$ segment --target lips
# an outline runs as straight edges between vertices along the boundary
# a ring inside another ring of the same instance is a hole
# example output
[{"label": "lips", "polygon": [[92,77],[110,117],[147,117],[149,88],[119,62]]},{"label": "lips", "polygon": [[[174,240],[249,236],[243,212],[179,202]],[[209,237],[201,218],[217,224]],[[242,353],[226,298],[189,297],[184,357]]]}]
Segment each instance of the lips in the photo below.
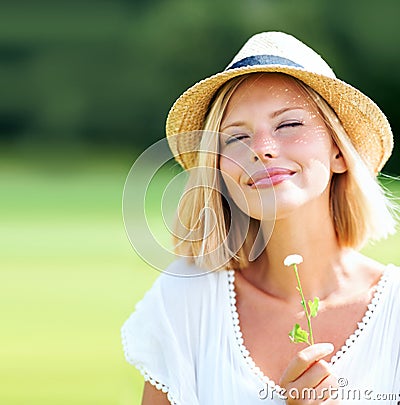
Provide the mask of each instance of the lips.
[{"label": "lips", "polygon": [[268,168],[264,170],[259,171],[250,176],[247,184],[253,188],[264,188],[273,186],[278,184],[286,180],[295,174],[295,172],[289,169],[278,167],[271,167],[273,168]]}]

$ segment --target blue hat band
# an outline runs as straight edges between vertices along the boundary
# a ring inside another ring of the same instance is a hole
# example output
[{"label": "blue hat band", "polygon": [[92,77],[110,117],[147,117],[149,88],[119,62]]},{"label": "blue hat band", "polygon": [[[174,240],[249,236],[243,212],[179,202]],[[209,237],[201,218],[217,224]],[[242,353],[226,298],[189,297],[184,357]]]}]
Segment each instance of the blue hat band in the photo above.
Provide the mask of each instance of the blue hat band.
[{"label": "blue hat band", "polygon": [[272,65],[281,65],[299,68],[304,68],[303,66],[286,58],[274,55],[257,55],[253,56],[247,57],[236,62],[224,70],[228,70],[243,67],[253,66]]}]

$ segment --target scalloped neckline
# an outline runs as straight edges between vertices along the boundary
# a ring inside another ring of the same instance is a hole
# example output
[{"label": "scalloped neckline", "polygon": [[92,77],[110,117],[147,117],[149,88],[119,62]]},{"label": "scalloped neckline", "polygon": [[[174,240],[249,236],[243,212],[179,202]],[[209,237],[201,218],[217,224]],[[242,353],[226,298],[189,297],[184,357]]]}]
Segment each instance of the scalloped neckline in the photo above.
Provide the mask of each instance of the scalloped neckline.
[{"label": "scalloped neckline", "polygon": [[[238,348],[243,359],[253,375],[257,376],[264,384],[269,386],[270,389],[275,390],[278,394],[284,389],[267,376],[263,372],[256,364],[251,355],[244,344],[243,334],[240,327],[239,315],[237,309],[236,302],[235,279],[235,270],[227,270],[229,300],[231,315],[231,324],[233,328],[233,335],[235,339],[235,343]],[[346,340],[342,346],[332,357],[329,363],[331,365],[335,364],[342,357],[344,353],[348,352],[358,339],[358,338],[371,320],[382,297],[383,293],[387,290],[385,287],[389,278],[390,270],[393,266],[389,264],[385,268],[376,285],[375,291],[360,322],[357,322],[357,328]]]}]

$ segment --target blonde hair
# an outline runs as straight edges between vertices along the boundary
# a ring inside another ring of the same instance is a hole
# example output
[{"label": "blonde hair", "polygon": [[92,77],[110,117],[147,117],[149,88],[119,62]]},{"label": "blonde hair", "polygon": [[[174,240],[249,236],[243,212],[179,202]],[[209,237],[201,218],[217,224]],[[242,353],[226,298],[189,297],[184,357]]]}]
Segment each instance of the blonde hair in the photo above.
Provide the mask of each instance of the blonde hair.
[{"label": "blonde hair", "polygon": [[[227,268],[243,268],[248,264],[250,251],[255,245],[262,246],[263,241],[259,231],[260,225],[259,221],[245,216],[230,199],[219,171],[219,135],[220,125],[227,105],[236,88],[250,76],[248,74],[232,79],[219,89],[210,106],[204,125],[199,147],[197,166],[190,172],[185,195],[179,204],[174,241],[177,255],[191,257],[198,266],[210,269]],[[331,135],[346,163],[347,171],[340,174],[333,174],[330,189],[330,210],[339,245],[343,247],[361,248],[368,239],[377,240],[395,232],[396,223],[393,213],[393,206],[375,177],[357,152],[333,110],[319,94],[299,80],[290,76],[284,75],[296,82],[301,92],[311,100],[323,119]]]}]

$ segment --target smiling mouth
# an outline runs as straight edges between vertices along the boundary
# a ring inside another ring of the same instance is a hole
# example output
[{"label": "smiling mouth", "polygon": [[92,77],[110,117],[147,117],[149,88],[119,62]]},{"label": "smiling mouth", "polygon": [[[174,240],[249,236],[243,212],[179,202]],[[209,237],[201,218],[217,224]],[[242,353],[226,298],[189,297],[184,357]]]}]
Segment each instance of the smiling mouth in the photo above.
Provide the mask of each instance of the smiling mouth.
[{"label": "smiling mouth", "polygon": [[252,188],[266,188],[271,187],[280,183],[288,179],[296,173],[291,170],[283,168],[270,168],[265,170],[254,173],[249,179],[247,184]]}]

